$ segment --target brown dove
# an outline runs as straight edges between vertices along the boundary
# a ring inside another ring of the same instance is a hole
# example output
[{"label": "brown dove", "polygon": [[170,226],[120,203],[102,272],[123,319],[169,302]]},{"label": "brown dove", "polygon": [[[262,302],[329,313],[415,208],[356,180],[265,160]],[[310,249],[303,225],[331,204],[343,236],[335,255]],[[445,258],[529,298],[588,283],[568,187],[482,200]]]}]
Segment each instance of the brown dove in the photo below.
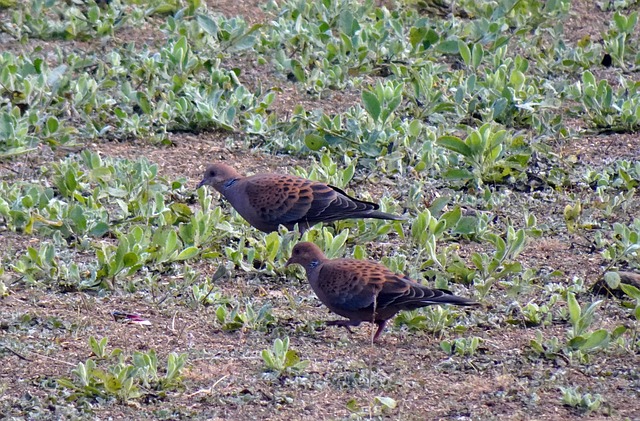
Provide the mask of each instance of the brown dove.
[{"label": "brown dove", "polygon": [[203,180],[198,184],[198,188],[204,185],[208,185],[214,188],[225,197],[240,215],[251,225],[264,232],[277,231],[279,225],[283,225],[290,230],[297,224],[302,232],[309,227],[319,222],[329,222],[343,219],[358,218],[372,218],[394,220],[406,220],[404,217],[379,211],[377,204],[358,200],[349,196],[342,190],[324,183],[291,175],[275,174],[258,174],[246,177],[240,174],[230,166],[223,163],[216,163],[209,166],[205,172]]},{"label": "brown dove", "polygon": [[463,306],[477,305],[477,303],[442,290],[428,288],[400,274],[396,274],[383,265],[372,261],[341,258],[332,260],[327,258],[318,246],[309,242],[301,242],[294,246],[291,257],[285,265],[298,264],[304,267],[309,283],[320,301],[332,311],[349,319],[332,321],[326,324],[346,327],[357,326],[362,322],[374,322],[378,327],[373,339],[375,341],[383,331],[388,320],[402,310],[411,310],[430,305],[441,304],[453,304]]}]

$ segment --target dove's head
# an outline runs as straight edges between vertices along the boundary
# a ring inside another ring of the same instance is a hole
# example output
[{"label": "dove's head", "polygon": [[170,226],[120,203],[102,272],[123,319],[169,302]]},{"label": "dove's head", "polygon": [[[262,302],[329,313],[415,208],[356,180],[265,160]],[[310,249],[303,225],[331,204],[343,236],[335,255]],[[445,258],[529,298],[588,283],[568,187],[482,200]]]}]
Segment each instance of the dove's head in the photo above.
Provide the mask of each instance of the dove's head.
[{"label": "dove's head", "polygon": [[302,242],[295,245],[292,251],[291,258],[287,261],[286,266],[289,266],[293,264],[299,264],[304,267],[306,271],[312,270],[326,260],[326,257],[320,248],[311,242]]},{"label": "dove's head", "polygon": [[223,163],[215,163],[208,166],[204,174],[202,181],[198,184],[197,188],[207,185],[212,187],[221,193],[224,189],[226,184],[230,185],[233,181],[242,177],[235,169],[228,165]]}]

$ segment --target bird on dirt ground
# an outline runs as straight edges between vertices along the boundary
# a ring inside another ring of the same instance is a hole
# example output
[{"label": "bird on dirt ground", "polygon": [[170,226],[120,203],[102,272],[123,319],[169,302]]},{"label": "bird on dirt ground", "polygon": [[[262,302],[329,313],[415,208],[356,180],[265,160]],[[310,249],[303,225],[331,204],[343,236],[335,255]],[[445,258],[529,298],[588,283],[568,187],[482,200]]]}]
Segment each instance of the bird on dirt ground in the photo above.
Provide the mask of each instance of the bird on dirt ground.
[{"label": "bird on dirt ground", "polygon": [[215,188],[250,225],[264,232],[277,231],[280,224],[291,230],[297,223],[301,233],[311,226],[319,222],[328,222],[345,219],[358,218],[373,218],[391,220],[405,220],[405,217],[382,212],[377,204],[358,200],[349,196],[340,189],[321,182],[309,180],[298,176],[271,173],[243,176],[230,166],[223,163],[214,163],[207,168],[198,188],[205,185]]},{"label": "bird on dirt ground", "polygon": [[438,304],[452,304],[462,306],[473,306],[479,304],[471,300],[457,296],[443,290],[427,288],[401,274],[396,274],[383,265],[369,260],[344,259],[328,259],[317,245],[309,242],[301,242],[294,246],[291,257],[285,265],[299,264],[304,267],[309,283],[320,301],[328,307],[331,311],[349,319],[332,321],[326,324],[346,327],[357,326],[362,322],[372,322],[378,326],[372,341],[376,341],[384,329],[388,320],[403,310],[411,310],[426,306]]}]

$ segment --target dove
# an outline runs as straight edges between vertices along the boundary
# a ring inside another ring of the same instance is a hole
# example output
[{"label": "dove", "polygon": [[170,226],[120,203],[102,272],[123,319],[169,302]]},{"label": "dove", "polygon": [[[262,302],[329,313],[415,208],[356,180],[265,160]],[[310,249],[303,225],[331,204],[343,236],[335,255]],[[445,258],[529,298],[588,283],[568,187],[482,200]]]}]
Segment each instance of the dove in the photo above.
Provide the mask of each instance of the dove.
[{"label": "dove", "polygon": [[232,167],[223,163],[214,163],[207,168],[198,188],[205,185],[211,186],[220,193],[249,224],[263,232],[277,231],[280,224],[291,230],[297,223],[301,232],[319,222],[326,222],[354,218],[372,218],[392,220],[405,220],[405,217],[382,212],[377,204],[358,200],[349,196],[339,188],[321,182],[309,180],[298,176],[270,173],[258,174],[246,177],[241,175]]},{"label": "dove", "polygon": [[357,326],[362,322],[373,322],[378,326],[372,341],[376,341],[384,329],[387,321],[403,310],[411,310],[426,306],[438,304],[452,304],[462,306],[473,306],[479,304],[471,300],[457,296],[443,290],[427,288],[403,275],[394,273],[382,264],[372,261],[343,258],[337,259],[328,259],[319,247],[309,242],[301,242],[294,246],[291,257],[285,265],[299,264],[305,269],[308,280],[319,300],[333,312],[348,319],[331,321],[326,324],[346,327]]}]

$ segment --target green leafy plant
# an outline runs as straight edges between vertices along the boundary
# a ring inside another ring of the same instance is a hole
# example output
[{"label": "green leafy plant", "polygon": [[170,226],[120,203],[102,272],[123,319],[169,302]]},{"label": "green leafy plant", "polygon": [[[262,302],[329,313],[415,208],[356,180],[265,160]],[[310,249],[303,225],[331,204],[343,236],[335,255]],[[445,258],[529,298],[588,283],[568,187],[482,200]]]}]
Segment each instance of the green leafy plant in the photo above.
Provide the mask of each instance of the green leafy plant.
[{"label": "green leafy plant", "polygon": [[289,375],[294,375],[299,374],[307,368],[310,362],[307,360],[301,360],[297,352],[289,348],[289,338],[288,336],[283,339],[277,338],[274,342],[272,349],[266,349],[261,352],[261,354],[266,370],[272,372],[278,377]]},{"label": "green leafy plant", "polygon": [[598,410],[604,401],[603,397],[598,394],[593,395],[589,393],[581,393],[578,387],[560,387],[560,391],[562,392],[562,402],[563,404],[580,410],[584,412],[592,412]]},{"label": "green leafy plant", "polygon": [[391,413],[396,409],[398,404],[396,400],[387,396],[376,396],[369,405],[361,405],[353,398],[348,401],[346,405],[347,409],[351,412],[352,416],[358,417],[357,419],[374,416],[380,417]]},{"label": "green leafy plant", "polygon": [[[442,243],[449,235],[469,235],[477,233],[483,229],[482,225],[478,219],[473,217],[463,216],[460,208],[456,207],[450,211],[444,213],[439,218],[435,218],[429,210],[421,211],[412,222],[411,231],[411,236],[418,248],[417,260],[421,268],[436,276],[437,287],[447,288],[442,272],[447,271],[463,276],[465,281],[472,279],[474,273],[464,270],[456,254],[457,249],[454,244],[439,246],[438,242]],[[423,255],[427,258],[422,260]]]},{"label": "green leafy plant", "polygon": [[584,71],[581,82],[570,88],[568,96],[582,102],[582,112],[588,117],[588,121],[596,128],[621,132],[635,131],[640,124],[640,113],[638,105],[640,101],[640,83],[623,80],[620,87],[616,92],[606,80],[596,81],[595,76],[589,71]]},{"label": "green leafy plant", "polygon": [[[472,169],[461,168],[451,169],[445,172],[444,176],[447,180],[467,182],[473,181],[477,186],[487,182],[503,182],[509,177],[517,177],[521,174],[529,159],[529,153],[521,138],[512,139],[505,130],[494,131],[494,127],[488,123],[476,130],[472,130],[465,140],[452,136],[443,136],[438,139],[438,144],[451,151],[461,155],[462,159]],[[517,150],[522,148],[522,152]]]},{"label": "green leafy plant", "polygon": [[385,84],[378,82],[376,86],[370,90],[364,90],[362,93],[362,100],[365,108],[370,117],[377,123],[382,125],[386,124],[392,114],[400,104],[402,100],[402,94],[404,87],[402,83],[392,82]]},{"label": "green leafy plant", "polygon": [[85,399],[116,399],[122,402],[126,402],[138,399],[152,393],[165,393],[181,386],[181,373],[186,361],[186,354],[179,355],[174,353],[169,354],[164,375],[158,375],[158,361],[154,349],[147,352],[135,352],[130,363],[121,349],[115,348],[108,354],[106,350],[107,341],[105,337],[99,342],[92,337],[89,343],[96,357],[104,361],[99,364],[95,360],[90,358],[71,371],[72,379],[62,378],[57,380],[58,387],[73,391],[68,398],[72,400]]},{"label": "green leafy plant", "polygon": [[458,338],[452,341],[445,340],[440,342],[440,346],[443,351],[448,355],[469,356],[474,356],[476,352],[482,341],[482,339],[478,337],[472,337],[468,338]]},{"label": "green leafy plant", "polygon": [[18,259],[13,266],[12,269],[23,277],[29,282],[40,282],[46,280],[51,280],[55,279],[58,272],[59,263],[56,257],[56,248],[54,244],[45,241],[38,249],[31,247],[27,247],[27,252]]},{"label": "green leafy plant", "polygon": [[275,322],[275,318],[272,313],[270,304],[265,304],[256,311],[252,302],[246,301],[244,305],[236,304],[231,308],[227,305],[221,305],[217,307],[215,312],[216,318],[216,324],[222,329],[226,331],[234,331],[242,329],[264,331],[269,329]]},{"label": "green leafy plant", "polygon": [[[102,359],[106,358],[108,356],[106,348],[108,341],[107,337],[102,338],[100,341],[96,340],[92,335],[89,339],[89,345],[93,353],[97,358]],[[114,356],[118,354],[121,350],[116,349],[117,353],[110,356]]]},{"label": "green leafy plant", "polygon": [[617,327],[611,331],[604,329],[591,330],[591,326],[595,317],[595,313],[601,301],[596,301],[583,307],[580,306],[573,292],[567,292],[567,316],[571,327],[568,332],[566,342],[562,341],[555,336],[544,340],[542,334],[538,331],[536,338],[530,342],[533,351],[550,359],[562,356],[570,360],[576,360],[580,362],[589,362],[589,355],[606,349],[626,332],[627,328],[623,325]]},{"label": "green leafy plant", "polygon": [[441,332],[446,328],[452,326],[456,320],[456,313],[449,308],[439,306],[427,307],[429,308],[401,312],[394,320],[394,326],[405,326],[411,331],[424,331],[436,334]]},{"label": "green leafy plant", "polygon": [[[604,43],[605,49],[611,56],[614,63],[623,69],[627,68],[626,60],[628,52],[633,52],[633,43],[628,42],[634,31],[638,21],[638,11],[633,12],[626,16],[618,11],[613,15],[613,19],[611,23],[612,29],[604,36]],[[638,52],[636,46],[636,53]]]},{"label": "green leafy plant", "polygon": [[633,314],[636,320],[636,322],[633,328],[632,343],[636,349],[640,349],[640,340],[638,340],[638,323],[640,323],[640,289],[634,286],[629,284],[621,283],[620,287],[624,292],[627,295],[635,301],[635,305],[633,309]]},{"label": "green leafy plant", "polygon": [[636,320],[640,321],[640,289],[632,285],[624,283],[620,283],[620,288],[624,291],[626,295],[635,300],[634,317],[635,315]]},{"label": "green leafy plant", "polygon": [[613,232],[602,253],[603,257],[611,261],[609,268],[615,265],[633,258],[638,249],[640,249],[640,219],[635,219],[630,225],[626,226],[620,223],[613,223]]},{"label": "green leafy plant", "polygon": [[486,253],[473,253],[471,258],[476,270],[476,277],[474,281],[474,285],[479,292],[481,297],[486,296],[496,281],[512,275],[521,273],[523,269],[521,263],[515,260],[518,255],[524,250],[526,235],[524,229],[515,230],[513,227],[509,226],[507,230],[506,241],[501,237],[495,234],[487,234],[483,237],[496,248],[495,252],[491,255]]},{"label": "green leafy plant", "polygon": [[610,338],[609,332],[604,329],[600,329],[592,332],[589,332],[596,310],[601,301],[596,301],[583,308],[581,308],[573,293],[569,293],[567,297],[567,304],[569,312],[569,318],[572,328],[569,333],[569,338],[568,347],[585,352],[595,351],[600,348],[606,348],[609,342]]},{"label": "green leafy plant", "polygon": [[341,169],[338,163],[333,159],[332,154],[326,152],[322,154],[318,163],[309,170],[299,167],[295,168],[294,173],[299,176],[313,180],[321,181],[343,189],[347,187],[349,183],[353,178],[355,171],[357,162],[346,156],[343,158],[345,167]]},{"label": "green leafy plant", "polygon": [[[199,305],[223,304],[228,302],[228,301],[217,288],[216,282],[228,276],[229,272],[225,266],[220,265],[209,281],[208,279],[201,283],[193,283],[192,288],[192,292],[194,300]],[[195,273],[193,273],[194,277]]]},{"label": "green leafy plant", "polygon": [[[328,359],[319,373],[309,371],[281,334],[312,336],[324,319],[313,314],[316,302],[301,271],[282,269],[296,241],[314,241],[331,257],[371,258],[423,284],[488,301],[490,308],[464,321],[453,305],[401,312],[394,320],[395,330],[408,331],[406,341],[420,345],[421,336],[454,331],[454,337],[437,339],[452,375],[469,365],[491,376],[498,370],[518,371],[520,358],[499,358],[507,345],[553,375],[544,382],[542,393],[562,386],[563,366],[579,373],[585,382],[598,380],[601,396],[615,396],[614,414],[633,418],[633,388],[617,389],[608,371],[624,384],[636,381],[628,359],[638,353],[639,292],[617,274],[638,269],[637,189],[640,184],[640,165],[632,146],[639,119],[637,67],[640,62],[636,0],[599,1],[590,18],[608,21],[600,35],[576,26],[586,6],[569,0],[271,1],[236,9],[245,16],[227,16],[233,8],[197,0],[0,0],[3,50],[0,57],[0,293],[3,302],[0,356],[10,358],[9,376],[30,360],[70,361],[76,369],[58,382],[38,364],[31,364],[30,380],[17,387],[0,386],[2,412],[8,417],[119,418],[137,409],[162,420],[193,416],[193,408],[176,405],[179,400],[220,401],[229,418],[242,418],[243,408],[261,406],[260,413],[287,413],[312,388],[343,404],[354,419],[402,417],[424,409],[425,401],[395,398],[399,387],[407,397],[420,388],[420,382],[396,381],[415,366],[397,357],[382,368],[364,351],[362,358]],[[276,170],[331,183],[360,199],[378,202],[382,210],[407,216],[409,221],[347,220],[307,228],[304,234],[284,228],[268,235],[257,231],[211,189],[193,189],[206,160],[225,159],[244,173]],[[193,332],[185,310],[199,312],[198,320],[232,337],[245,334],[234,351],[242,354],[267,332],[282,342],[261,346],[268,358],[257,361],[266,384],[240,384],[250,366],[211,381],[195,372],[220,346]],[[83,313],[107,314],[117,301],[169,317],[169,332],[122,325],[139,339],[115,350]],[[608,404],[585,390],[569,386],[554,399],[537,401],[538,376],[517,379],[544,413],[557,413],[563,397],[569,412],[607,411]],[[185,335],[198,360],[182,397],[175,397],[186,363],[179,355],[127,349],[141,341],[183,340]],[[597,304],[588,296],[594,255],[603,257],[605,282],[618,296]],[[73,361],[64,343],[82,334],[91,339],[83,361]],[[449,416],[496,417],[496,408],[451,406]],[[348,343],[317,344],[343,354]],[[319,416],[313,405],[303,408],[310,419]],[[498,333],[507,327],[511,341],[504,342]],[[463,334],[487,328],[481,338]],[[60,394],[47,393],[57,382]]]},{"label": "green leafy plant", "polygon": [[536,338],[530,341],[530,347],[536,355],[540,355],[547,359],[552,360],[556,359],[559,356],[563,355],[563,345],[559,338],[555,336],[549,336],[545,337],[542,332],[538,330],[536,333]]},{"label": "green leafy plant", "polygon": [[7,27],[12,35],[19,39],[23,37],[38,38],[46,40],[57,39],[71,40],[75,39],[86,40],[96,37],[109,36],[122,27],[131,20],[135,23],[141,23],[143,13],[125,13],[113,7],[100,8],[95,2],[83,6],[73,3],[69,5],[41,0],[35,0],[28,3],[21,3],[11,16],[11,22]]},{"label": "green leafy plant", "polygon": [[522,308],[522,315],[526,326],[538,326],[542,324],[549,324],[551,321],[552,315],[550,311],[549,305],[539,305],[535,303],[531,302]]}]

